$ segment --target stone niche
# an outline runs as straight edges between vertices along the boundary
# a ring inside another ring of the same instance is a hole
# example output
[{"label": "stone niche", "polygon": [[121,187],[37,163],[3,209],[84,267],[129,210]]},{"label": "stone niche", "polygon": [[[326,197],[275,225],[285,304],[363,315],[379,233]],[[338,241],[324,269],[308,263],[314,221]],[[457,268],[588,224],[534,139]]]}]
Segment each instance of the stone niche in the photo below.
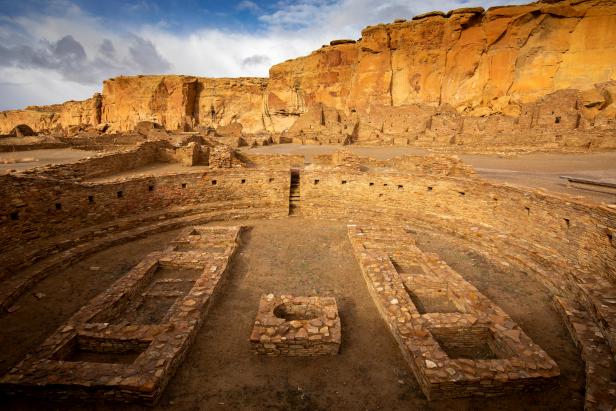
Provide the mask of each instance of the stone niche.
[{"label": "stone niche", "polygon": [[259,308],[250,340],[252,351],[256,354],[260,354],[272,356],[302,356],[333,355],[338,354],[341,340],[341,327],[336,300],[332,297],[312,297],[276,296],[269,294],[261,297]]}]

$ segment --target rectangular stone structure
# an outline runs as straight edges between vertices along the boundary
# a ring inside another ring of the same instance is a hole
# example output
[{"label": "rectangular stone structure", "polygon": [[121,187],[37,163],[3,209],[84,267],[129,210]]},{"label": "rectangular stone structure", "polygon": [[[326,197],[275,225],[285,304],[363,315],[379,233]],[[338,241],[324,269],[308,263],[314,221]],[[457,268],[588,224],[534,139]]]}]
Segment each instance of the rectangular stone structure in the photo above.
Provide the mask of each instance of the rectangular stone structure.
[{"label": "rectangular stone structure", "polygon": [[348,225],[349,236],[371,295],[382,317],[386,322],[399,345],[402,353],[425,395],[431,400],[471,396],[488,397],[511,393],[522,390],[541,390],[556,384],[560,372],[558,366],[542,348],[535,344],[507,314],[434,254],[424,253],[416,247],[413,238],[401,228],[359,226]]},{"label": "rectangular stone structure", "polygon": [[220,288],[229,263],[239,244],[239,237],[242,227],[213,227],[199,226],[186,229],[165,251],[151,253],[125,275],[83,307],[23,360],[0,379],[0,390],[8,394],[63,398],[98,399],[155,404],[187,353],[202,323],[212,299]]},{"label": "rectangular stone structure", "polygon": [[256,354],[262,354],[270,356],[305,356],[334,355],[339,352],[341,337],[341,325],[336,301],[334,297],[296,297],[287,295],[277,296],[270,294],[261,297],[258,312],[250,339],[252,351]]}]

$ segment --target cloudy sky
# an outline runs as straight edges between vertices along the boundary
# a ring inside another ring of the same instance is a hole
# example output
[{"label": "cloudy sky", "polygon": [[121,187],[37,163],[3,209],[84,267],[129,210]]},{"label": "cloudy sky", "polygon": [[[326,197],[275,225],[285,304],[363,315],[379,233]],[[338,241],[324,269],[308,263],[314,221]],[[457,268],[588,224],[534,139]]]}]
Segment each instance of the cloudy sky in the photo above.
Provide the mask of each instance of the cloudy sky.
[{"label": "cloudy sky", "polygon": [[447,10],[459,7],[478,6],[488,7],[505,3],[524,3],[528,1],[503,0],[248,0],[207,1],[197,0],[145,0],[130,2],[115,0],[0,0],[0,110],[15,109],[34,104],[51,104],[73,99],[84,99],[101,90],[101,80],[119,75],[169,73],[217,77],[236,76],[267,76],[268,68],[273,64],[308,53],[333,39],[358,37],[363,26],[409,17],[431,10]]}]

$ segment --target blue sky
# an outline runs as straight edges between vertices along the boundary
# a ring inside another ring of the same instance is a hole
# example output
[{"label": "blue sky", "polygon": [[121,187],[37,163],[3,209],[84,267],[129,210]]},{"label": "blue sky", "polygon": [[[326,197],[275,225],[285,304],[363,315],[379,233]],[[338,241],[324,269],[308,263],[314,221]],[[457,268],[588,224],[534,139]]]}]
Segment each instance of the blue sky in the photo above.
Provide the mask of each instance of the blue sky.
[{"label": "blue sky", "polygon": [[115,0],[0,0],[0,110],[21,108],[27,105],[56,103],[72,99],[83,99],[102,89],[101,83],[104,79],[120,75],[172,73],[215,77],[266,76],[270,66],[287,59],[304,55],[336,38],[359,38],[362,27],[372,24],[390,22],[397,18],[407,18],[431,10],[447,10],[459,7],[478,6],[488,7],[508,3],[525,3],[521,0],[379,0],[241,0],[219,1],[180,0],[166,1],[143,0],[131,2]]}]

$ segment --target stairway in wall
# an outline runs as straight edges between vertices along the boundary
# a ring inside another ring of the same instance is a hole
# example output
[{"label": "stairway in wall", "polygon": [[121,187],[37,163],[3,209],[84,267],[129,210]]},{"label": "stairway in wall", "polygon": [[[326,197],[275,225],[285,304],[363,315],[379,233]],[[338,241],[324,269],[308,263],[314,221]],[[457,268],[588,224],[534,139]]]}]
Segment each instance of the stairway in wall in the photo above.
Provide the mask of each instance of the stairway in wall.
[{"label": "stairway in wall", "polygon": [[289,207],[289,215],[295,215],[299,214],[300,196],[300,173],[299,169],[291,169],[291,182],[290,186]]}]

